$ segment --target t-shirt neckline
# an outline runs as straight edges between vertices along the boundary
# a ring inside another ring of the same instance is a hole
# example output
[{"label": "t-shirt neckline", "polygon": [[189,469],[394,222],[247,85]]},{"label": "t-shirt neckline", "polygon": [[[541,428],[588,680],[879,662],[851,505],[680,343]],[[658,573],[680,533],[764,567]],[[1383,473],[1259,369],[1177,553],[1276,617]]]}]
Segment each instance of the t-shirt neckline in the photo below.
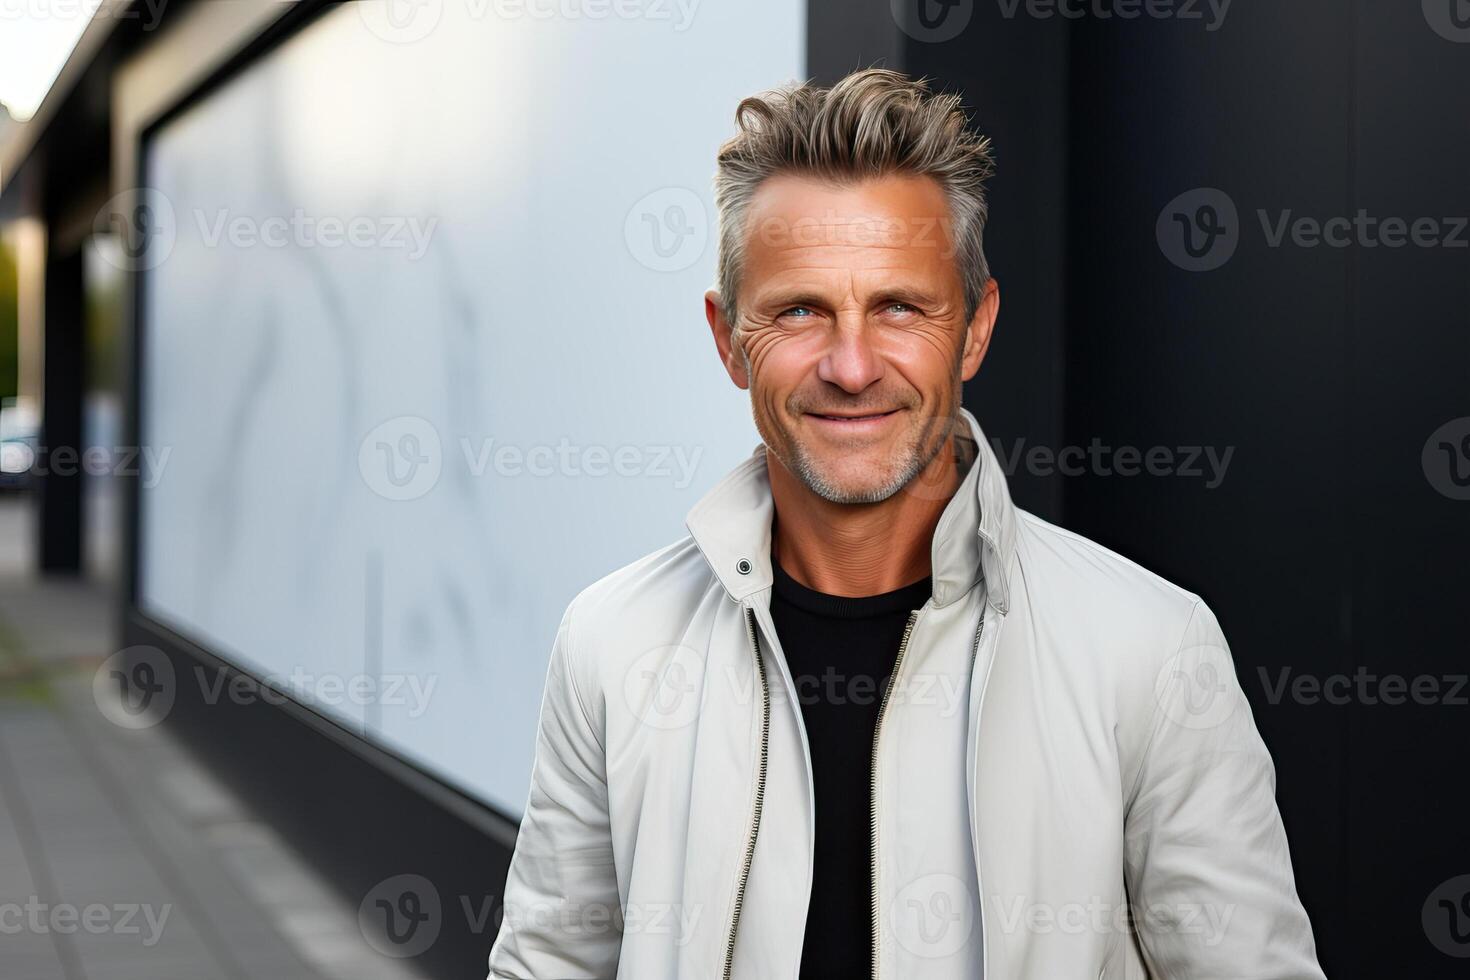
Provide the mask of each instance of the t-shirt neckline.
[{"label": "t-shirt neckline", "polygon": [[920,607],[928,600],[932,592],[932,577],[928,576],[918,581],[895,590],[872,596],[850,597],[832,595],[812,589],[798,582],[787,573],[772,556],[773,592],[782,600],[798,608],[817,615],[848,619],[868,618],[886,615],[901,610],[911,611]]}]

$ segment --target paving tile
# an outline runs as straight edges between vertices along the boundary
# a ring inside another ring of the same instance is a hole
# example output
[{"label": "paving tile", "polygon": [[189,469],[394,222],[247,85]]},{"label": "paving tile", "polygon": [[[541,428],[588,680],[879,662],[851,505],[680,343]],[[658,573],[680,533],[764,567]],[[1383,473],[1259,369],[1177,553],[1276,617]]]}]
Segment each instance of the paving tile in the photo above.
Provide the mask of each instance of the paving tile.
[{"label": "paving tile", "polygon": [[[9,792],[0,792],[0,806],[15,805],[24,818],[0,808],[0,901],[26,902],[32,896],[80,910],[95,905],[94,934],[81,927],[59,936],[47,929],[0,935],[0,980],[411,980],[419,980],[415,969],[372,951],[357,929],[356,912],[298,855],[163,728],[132,731],[115,727],[93,701],[92,673],[114,646],[115,610],[108,593],[87,583],[21,579],[0,569],[0,624],[9,638],[19,636],[26,661],[44,672],[49,702],[0,700],[0,778],[9,759]],[[155,923],[168,912],[155,943],[146,916],[138,915],[122,929],[122,918],[134,905],[152,909]],[[29,840],[17,828],[31,825]]]}]

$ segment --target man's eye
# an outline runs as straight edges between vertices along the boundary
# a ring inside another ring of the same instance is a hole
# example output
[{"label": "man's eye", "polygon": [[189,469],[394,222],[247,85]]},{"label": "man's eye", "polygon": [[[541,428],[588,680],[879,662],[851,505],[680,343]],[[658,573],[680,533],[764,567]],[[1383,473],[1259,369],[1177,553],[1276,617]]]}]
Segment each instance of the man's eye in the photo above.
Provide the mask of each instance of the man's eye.
[{"label": "man's eye", "polygon": [[899,302],[895,302],[890,304],[886,307],[887,311],[893,313],[906,313],[917,312],[915,308],[906,303]]},{"label": "man's eye", "polygon": [[783,311],[782,316],[787,316],[801,318],[815,315],[811,309],[803,306],[794,306]]}]

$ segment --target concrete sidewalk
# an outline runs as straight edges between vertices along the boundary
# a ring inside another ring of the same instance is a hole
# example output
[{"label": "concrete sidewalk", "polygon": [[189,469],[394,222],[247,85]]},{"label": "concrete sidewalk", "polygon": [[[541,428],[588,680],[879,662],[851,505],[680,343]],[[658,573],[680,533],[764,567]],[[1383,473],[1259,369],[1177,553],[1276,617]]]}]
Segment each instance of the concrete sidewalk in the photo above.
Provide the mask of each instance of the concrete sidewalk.
[{"label": "concrete sidewalk", "polygon": [[356,908],[338,898],[280,839],[159,729],[129,730],[109,723],[95,700],[93,679],[98,667],[113,651],[113,601],[101,588],[82,581],[40,580],[0,568],[0,977],[4,980],[321,980],[410,980],[419,974],[371,949],[358,929]]}]

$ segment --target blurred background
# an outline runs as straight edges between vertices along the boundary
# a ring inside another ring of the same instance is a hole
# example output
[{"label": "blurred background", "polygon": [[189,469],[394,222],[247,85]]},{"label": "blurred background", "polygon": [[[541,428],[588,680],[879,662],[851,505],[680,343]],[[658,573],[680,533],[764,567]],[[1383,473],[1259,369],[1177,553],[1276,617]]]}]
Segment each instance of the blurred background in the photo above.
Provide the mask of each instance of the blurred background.
[{"label": "blurred background", "polygon": [[861,66],[891,66],[960,93],[998,157],[986,248],[1004,300],[992,352],[964,396],[992,439],[1019,505],[1102,542],[1205,597],[1219,616],[1276,770],[1297,878],[1329,977],[1463,977],[1470,954],[1470,859],[1463,773],[1470,717],[1470,2],[1346,0],[409,0],[337,4],[228,0],[0,0],[0,977],[22,978],[482,977],[528,778],[545,661],[564,604],[595,578],[682,535],[687,508],[758,443],[744,395],[729,385],[707,338],[701,294],[714,279],[712,164],[740,97],[799,78],[828,83]]}]

